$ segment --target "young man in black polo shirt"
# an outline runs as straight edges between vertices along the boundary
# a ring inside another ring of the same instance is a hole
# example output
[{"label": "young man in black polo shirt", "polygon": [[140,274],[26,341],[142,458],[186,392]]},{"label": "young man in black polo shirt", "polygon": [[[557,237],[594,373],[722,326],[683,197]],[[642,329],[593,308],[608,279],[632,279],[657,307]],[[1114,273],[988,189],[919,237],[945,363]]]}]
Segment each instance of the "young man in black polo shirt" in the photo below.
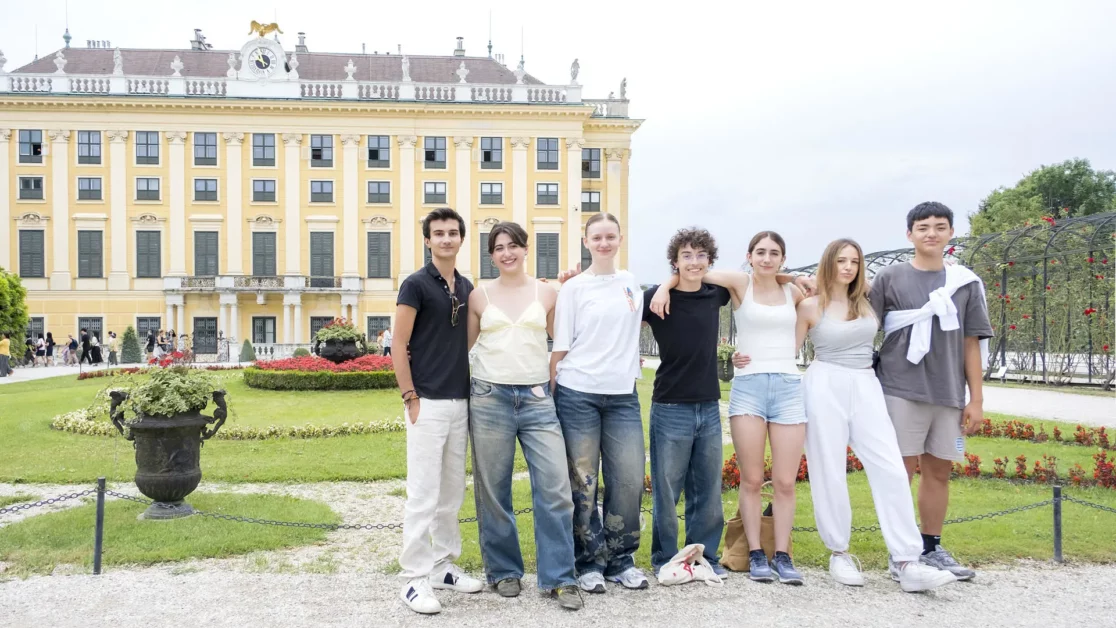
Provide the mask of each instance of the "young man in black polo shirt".
[{"label": "young man in black polo shirt", "polygon": [[405,279],[398,292],[394,344],[401,349],[391,355],[405,407],[407,438],[407,496],[403,527],[403,548],[399,561],[406,582],[399,596],[414,611],[425,614],[438,613],[442,609],[431,587],[469,593],[481,592],[484,583],[463,573],[453,562],[461,553],[461,538],[457,519],[464,497],[468,423],[469,371],[467,341],[467,304],[473,285],[455,270],[455,260],[466,233],[464,220],[452,208],[433,210],[421,223],[425,245],[431,249],[431,263]]},{"label": "young man in black polo shirt", "polygon": [[686,544],[700,543],[705,546],[704,555],[719,576],[728,573],[719,565],[718,550],[724,525],[721,497],[721,478],[723,443],[719,404],[720,394],[716,357],[719,328],[719,311],[730,299],[729,291],[722,287],[702,283],[702,279],[717,257],[716,243],[710,233],[703,229],[682,229],[674,235],[668,246],[668,258],[677,277],[677,287],[670,291],[670,310],[664,319],[652,312],[650,306],[658,286],[645,290],[643,320],[650,326],[659,348],[661,362],[655,377],[650,418],[650,451],[653,500],[652,565],[655,573],[678,552],[678,523],[676,509],[681,493],[685,492]]}]

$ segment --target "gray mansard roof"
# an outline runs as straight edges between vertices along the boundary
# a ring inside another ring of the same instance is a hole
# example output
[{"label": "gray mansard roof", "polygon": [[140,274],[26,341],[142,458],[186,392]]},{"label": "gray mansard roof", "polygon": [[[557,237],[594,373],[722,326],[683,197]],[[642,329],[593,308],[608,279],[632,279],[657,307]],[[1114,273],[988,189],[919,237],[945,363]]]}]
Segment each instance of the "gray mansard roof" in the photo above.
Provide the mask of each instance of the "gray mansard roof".
[{"label": "gray mansard roof", "polygon": [[[397,82],[402,80],[402,56],[395,54],[355,54],[310,52],[298,54],[298,74],[302,80],[321,81],[345,80],[345,68],[350,58],[357,69],[353,76],[357,81]],[[122,49],[123,71],[127,76],[172,76],[171,64],[175,56],[179,57],[184,66],[180,74],[185,77],[220,78],[227,76],[229,51]],[[516,81],[513,71],[493,59],[484,57],[433,56],[409,56],[411,80],[417,83],[455,83],[459,80],[455,73],[462,62],[467,66],[469,83],[514,85]],[[113,68],[113,49],[68,48],[61,51],[66,59],[65,73],[71,75],[111,75]],[[13,71],[13,73],[52,74],[57,69],[53,63],[56,51]],[[524,78],[524,84],[543,85],[542,81],[528,74]]]}]

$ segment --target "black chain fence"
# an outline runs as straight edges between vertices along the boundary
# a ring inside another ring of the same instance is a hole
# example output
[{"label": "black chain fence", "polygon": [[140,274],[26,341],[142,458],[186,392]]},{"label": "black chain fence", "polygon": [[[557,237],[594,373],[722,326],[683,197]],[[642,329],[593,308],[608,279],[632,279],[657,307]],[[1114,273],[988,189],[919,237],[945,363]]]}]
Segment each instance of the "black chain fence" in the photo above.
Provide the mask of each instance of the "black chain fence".
[{"label": "black chain fence", "polygon": [[[65,494],[35,502],[17,504],[0,509],[0,515],[20,512],[48,506],[92,495],[97,495],[97,514],[94,559],[94,574],[100,573],[104,499],[110,497],[146,505],[165,506],[145,498],[106,489],[104,485],[105,479],[100,478],[97,488]],[[956,524],[996,518],[1048,506],[1054,506],[1054,560],[1062,562],[1061,548],[1062,534],[1061,503],[1068,502],[1105,512],[1116,514],[1116,508],[1091,502],[1063,494],[1061,486],[1053,486],[1053,498],[1033,503],[976,515],[947,519],[944,524]],[[403,528],[403,523],[318,523],[275,520],[195,510],[192,515],[218,520],[283,527],[317,529],[333,531],[342,530],[394,530]],[[868,526],[853,526],[851,531],[863,533],[880,531],[881,527],[877,524]],[[792,527],[794,532],[817,532],[817,527]],[[532,513],[533,509],[529,507],[513,511],[514,516]],[[477,523],[478,517],[459,518],[459,523]],[[641,506],[640,513],[653,514],[652,509]],[[678,514],[679,520],[685,520],[685,515]]]}]

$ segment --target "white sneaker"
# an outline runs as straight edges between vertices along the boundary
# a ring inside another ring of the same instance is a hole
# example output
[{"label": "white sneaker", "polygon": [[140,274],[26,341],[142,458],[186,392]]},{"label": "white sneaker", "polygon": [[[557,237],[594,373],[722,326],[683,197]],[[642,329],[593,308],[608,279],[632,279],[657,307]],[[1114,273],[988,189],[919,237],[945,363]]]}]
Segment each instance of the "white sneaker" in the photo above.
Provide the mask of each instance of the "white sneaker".
[{"label": "white sneaker", "polygon": [[829,562],[829,571],[831,576],[837,583],[849,586],[864,586],[866,582],[859,566],[859,560],[853,555],[846,553],[835,553],[831,555]]},{"label": "white sneaker", "polygon": [[648,580],[641,570],[633,565],[617,575],[607,577],[608,581],[620,584],[627,589],[644,589],[648,587]]},{"label": "white sneaker", "polygon": [[400,593],[400,597],[411,610],[421,614],[436,614],[441,612],[441,607],[431,588],[427,578],[414,578],[405,584]]},{"label": "white sneaker", "polygon": [[430,585],[435,589],[451,590],[464,593],[477,593],[483,590],[484,586],[483,582],[466,574],[456,565],[450,564],[445,571],[435,574],[431,574],[429,578]]},{"label": "white sneaker", "polygon": [[590,593],[606,593],[605,581],[603,576],[600,572],[590,571],[578,576],[578,586],[584,591]]},{"label": "white sneaker", "polygon": [[956,577],[950,572],[916,561],[910,561],[899,570],[899,582],[904,592],[924,592],[957,581]]}]

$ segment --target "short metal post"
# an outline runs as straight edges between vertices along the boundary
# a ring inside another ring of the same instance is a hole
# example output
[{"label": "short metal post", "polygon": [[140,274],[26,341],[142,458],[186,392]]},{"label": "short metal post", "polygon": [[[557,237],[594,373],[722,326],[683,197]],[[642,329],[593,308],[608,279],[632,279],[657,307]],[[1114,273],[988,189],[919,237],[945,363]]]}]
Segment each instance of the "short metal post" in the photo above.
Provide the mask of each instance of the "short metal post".
[{"label": "short metal post", "polygon": [[97,481],[97,493],[94,546],[93,569],[93,575],[101,575],[104,519],[104,512],[106,481],[106,477],[100,477]]},{"label": "short metal post", "polygon": [[1054,535],[1054,561],[1058,563],[1063,563],[1062,540],[1062,487],[1056,484],[1053,488],[1053,513]]}]

